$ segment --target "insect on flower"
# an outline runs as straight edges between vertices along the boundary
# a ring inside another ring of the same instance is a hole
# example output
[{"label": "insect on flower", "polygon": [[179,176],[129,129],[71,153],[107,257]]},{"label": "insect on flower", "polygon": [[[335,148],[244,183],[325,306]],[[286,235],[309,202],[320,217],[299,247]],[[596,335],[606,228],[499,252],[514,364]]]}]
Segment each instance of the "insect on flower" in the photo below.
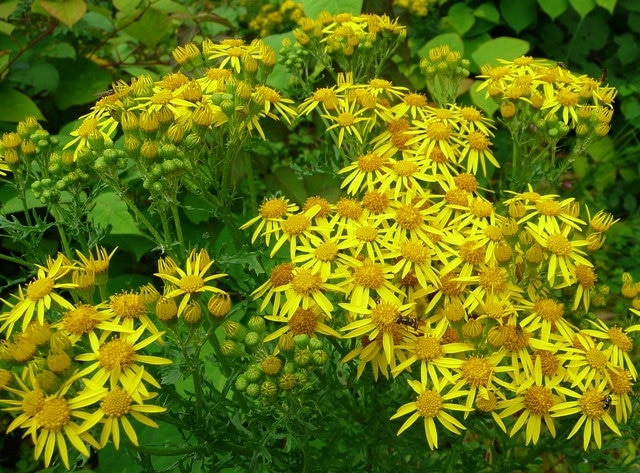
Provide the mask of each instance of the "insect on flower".
[{"label": "insect on flower", "polygon": [[607,394],[603,399],[603,403],[602,406],[605,411],[608,411],[611,405],[612,400],[611,396]]},{"label": "insect on flower", "polygon": [[412,327],[415,331],[418,331],[418,323],[419,323],[418,319],[405,316],[398,316],[396,320],[396,323]]}]

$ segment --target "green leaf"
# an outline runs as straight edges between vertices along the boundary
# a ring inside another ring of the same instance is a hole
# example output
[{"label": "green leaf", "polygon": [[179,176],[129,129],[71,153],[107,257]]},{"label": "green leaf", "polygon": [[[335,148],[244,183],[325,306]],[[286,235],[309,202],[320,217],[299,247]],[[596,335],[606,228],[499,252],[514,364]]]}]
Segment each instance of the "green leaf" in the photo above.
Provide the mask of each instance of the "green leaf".
[{"label": "green leaf", "polygon": [[87,24],[90,27],[94,29],[106,32],[112,32],[115,27],[113,23],[110,19],[103,15],[99,13],[94,11],[90,11],[85,14],[83,19]]},{"label": "green leaf", "polygon": [[169,31],[171,27],[168,16],[164,13],[154,8],[150,8],[144,13],[142,17],[125,28],[125,32],[149,47],[154,47]]},{"label": "green leaf", "polygon": [[13,24],[0,20],[0,32],[1,34],[10,35],[15,28]]},{"label": "green leaf", "polygon": [[495,6],[491,3],[484,3],[474,10],[473,14],[478,18],[480,18],[496,24],[500,22],[500,16],[499,12]]},{"label": "green leaf", "polygon": [[113,192],[106,192],[97,196],[93,202],[95,206],[89,211],[88,218],[93,221],[94,225],[104,228],[110,226],[110,233],[117,235],[144,235],[139,229],[134,219],[129,212],[125,203]]},{"label": "green leaf", "polygon": [[211,218],[212,214],[210,210],[210,206],[208,206],[206,201],[199,197],[189,192],[182,201],[184,213],[189,221],[197,225],[198,224],[205,222]]},{"label": "green leaf", "polygon": [[51,16],[70,28],[81,19],[88,9],[84,0],[60,0],[56,1],[52,0],[40,0],[39,5]]},{"label": "green leaf", "polygon": [[465,45],[461,37],[456,33],[444,33],[433,38],[429,41],[418,51],[418,56],[421,58],[427,58],[429,50],[439,46],[445,45],[449,46],[451,50],[460,52],[463,57],[464,55],[464,49]]},{"label": "green leaf", "polygon": [[[0,213],[6,215],[18,212],[23,212],[24,210],[23,204],[15,189],[12,186],[4,185],[0,187]],[[46,206],[40,200],[34,197],[33,192],[29,189],[26,190],[26,204],[28,209],[38,208]]]},{"label": "green leaf", "polygon": [[618,36],[614,39],[618,46],[616,54],[622,64],[627,65],[637,61],[640,57],[640,51],[634,36],[630,33],[626,33],[623,35]]},{"label": "green leaf", "polygon": [[569,0],[569,2],[575,11],[579,14],[582,19],[595,8],[596,4],[595,0]]},{"label": "green leaf", "polygon": [[76,59],[76,51],[72,45],[68,43],[64,42],[57,42],[49,45],[41,49],[39,53],[46,57],[62,59],[65,58]]},{"label": "green leaf", "polygon": [[601,7],[609,11],[610,14],[613,14],[613,12],[617,3],[617,0],[596,0],[596,4]]},{"label": "green leaf", "polygon": [[61,77],[63,78],[53,96],[55,102],[58,107],[63,110],[75,105],[91,103],[97,100],[96,93],[109,89],[112,81],[112,76],[108,71],[100,67],[93,62],[80,56],[76,61],[65,59],[58,60],[54,62]]},{"label": "green leaf", "polygon": [[535,0],[522,0],[518,1],[508,0],[501,0],[500,5],[500,9],[503,17],[507,24],[513,28],[518,33],[519,33],[536,20],[536,7]]},{"label": "green leaf", "polygon": [[302,3],[305,14],[312,19],[316,19],[320,12],[325,10],[330,12],[331,14],[344,13],[349,13],[357,15],[361,12],[362,4],[362,0],[302,0]]},{"label": "green leaf", "polygon": [[472,10],[461,2],[456,4],[452,5],[448,12],[447,17],[452,28],[461,36],[465,33],[470,30],[475,22],[475,18]]},{"label": "green leaf", "polygon": [[0,85],[0,121],[11,122],[18,122],[29,116],[33,116],[38,120],[45,120],[45,118],[35,103],[27,96],[5,85]]},{"label": "green leaf", "polygon": [[0,4],[0,19],[7,19],[16,9],[20,2],[20,0],[9,0],[4,2]]},{"label": "green leaf", "polygon": [[469,91],[472,100],[475,106],[481,109],[487,116],[491,116],[499,109],[499,105],[490,97],[486,97],[486,90],[478,91],[478,88],[482,81],[475,81]]},{"label": "green leaf", "polygon": [[537,0],[538,4],[543,11],[553,20],[554,20],[563,13],[565,12],[569,5],[568,0]]},{"label": "green leaf", "polygon": [[113,4],[115,8],[124,14],[128,15],[134,12],[138,7],[141,4],[142,0],[113,0]]},{"label": "green leaf", "polygon": [[300,204],[304,203],[308,195],[303,183],[291,168],[285,167],[279,167],[275,173],[265,176],[265,182],[270,189],[274,191],[281,191],[289,198]]},{"label": "green leaf", "polygon": [[11,75],[12,80],[19,83],[33,88],[35,93],[39,93],[43,91],[53,91],[59,86],[59,75],[57,69],[51,64],[47,62],[37,62],[32,64],[26,64],[25,68],[13,71]]},{"label": "green leaf", "polygon": [[525,54],[529,51],[530,46],[528,42],[517,38],[507,37],[498,37],[487,42],[478,47],[471,55],[472,59],[479,68],[485,64],[498,65],[498,59],[512,60]]}]

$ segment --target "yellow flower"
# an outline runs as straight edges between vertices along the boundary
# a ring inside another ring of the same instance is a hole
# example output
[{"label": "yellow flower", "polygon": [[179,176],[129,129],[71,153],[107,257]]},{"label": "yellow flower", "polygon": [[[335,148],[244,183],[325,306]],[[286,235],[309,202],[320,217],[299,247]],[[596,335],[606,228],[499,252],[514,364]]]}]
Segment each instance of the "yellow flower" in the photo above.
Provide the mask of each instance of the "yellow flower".
[{"label": "yellow flower", "polygon": [[314,301],[330,318],[333,308],[333,306],[325,294],[327,291],[342,292],[340,287],[326,282],[319,273],[305,268],[295,268],[292,272],[291,281],[277,290],[284,291],[286,301],[282,307],[282,313],[292,317],[298,308],[308,309]]},{"label": "yellow flower", "polygon": [[338,134],[336,142],[337,146],[341,147],[346,134],[355,136],[359,143],[363,143],[363,135],[369,131],[374,121],[370,117],[362,116],[367,110],[364,108],[358,108],[358,103],[354,100],[350,102],[348,100],[340,101],[340,106],[331,114],[320,115],[331,123],[326,129],[327,132],[338,128]]},{"label": "yellow flower", "polygon": [[291,203],[285,197],[273,197],[263,202],[259,209],[259,214],[242,225],[240,229],[245,229],[257,222],[259,222],[252,236],[251,242],[253,243],[259,235],[264,236],[266,244],[269,245],[271,236],[280,237],[280,225],[286,217],[291,215],[298,210],[298,205]]},{"label": "yellow flower", "polygon": [[620,436],[621,432],[609,412],[609,407],[606,398],[607,394],[605,390],[606,385],[606,381],[602,380],[596,387],[590,385],[581,393],[576,392],[566,388],[562,389],[563,394],[570,397],[575,398],[575,400],[563,402],[555,405],[550,408],[552,417],[562,417],[580,413],[580,417],[567,437],[572,438],[584,425],[583,434],[583,447],[586,451],[592,436],[598,448],[602,448],[601,422],[603,422],[615,433]]},{"label": "yellow flower", "polygon": [[76,287],[76,284],[58,282],[72,269],[64,255],[58,254],[55,260],[50,262],[46,267],[38,265],[37,277],[28,284],[24,293],[20,286],[18,300],[6,316],[0,329],[0,333],[5,331],[6,337],[10,335],[16,322],[22,320],[22,331],[28,326],[35,313],[40,324],[45,324],[45,311],[49,310],[54,302],[63,308],[70,309],[74,308],[73,304],[55,292],[55,289],[67,289]]},{"label": "yellow flower", "polygon": [[343,337],[332,328],[323,322],[329,317],[325,314],[315,305],[311,305],[308,309],[299,308],[290,316],[265,316],[265,319],[280,323],[287,324],[276,330],[264,338],[264,342],[275,340],[288,333],[294,336],[303,334],[311,336],[318,333],[339,338]]},{"label": "yellow flower", "polygon": [[147,426],[157,428],[158,424],[145,415],[165,412],[166,408],[150,404],[144,404],[148,400],[154,398],[157,394],[150,394],[140,389],[145,369],[139,367],[138,372],[129,384],[125,387],[119,386],[112,378],[109,390],[103,388],[99,385],[89,380],[84,380],[87,388],[99,393],[100,407],[93,414],[84,416],[83,430],[89,430],[98,423],[102,424],[102,431],[100,437],[100,447],[103,448],[111,438],[116,449],[120,447],[120,428],[124,431],[131,443],[138,446],[138,437],[128,417],[130,417]]},{"label": "yellow flower", "polygon": [[438,448],[438,433],[435,420],[451,432],[460,435],[465,428],[463,424],[446,411],[471,411],[472,409],[456,403],[448,402],[466,395],[468,391],[461,391],[459,384],[444,391],[449,383],[443,379],[433,384],[433,388],[427,388],[427,380],[422,376],[421,381],[413,380],[408,380],[409,385],[418,395],[414,401],[402,405],[391,418],[392,420],[411,413],[411,415],[404,423],[398,431],[398,436],[422,416],[427,442],[431,449]]},{"label": "yellow flower", "polygon": [[214,261],[210,260],[204,249],[197,253],[194,249],[186,260],[186,270],[176,267],[176,275],[169,274],[161,272],[154,274],[174,286],[165,296],[171,298],[181,295],[183,296],[178,307],[178,315],[181,315],[191,298],[198,294],[209,292],[223,294],[223,291],[206,283],[216,279],[227,276],[226,274],[216,274],[205,276]]}]

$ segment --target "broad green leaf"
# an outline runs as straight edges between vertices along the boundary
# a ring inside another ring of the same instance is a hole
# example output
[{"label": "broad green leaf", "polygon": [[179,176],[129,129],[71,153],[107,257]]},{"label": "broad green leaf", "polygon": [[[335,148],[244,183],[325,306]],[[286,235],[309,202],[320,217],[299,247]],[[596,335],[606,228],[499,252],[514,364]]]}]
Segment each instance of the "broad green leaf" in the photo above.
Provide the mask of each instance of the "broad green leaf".
[{"label": "broad green leaf", "polygon": [[16,27],[12,24],[2,20],[0,20],[0,32],[1,34],[10,35],[15,28]]},{"label": "broad green leaf", "polygon": [[110,234],[143,235],[134,219],[130,214],[125,203],[113,192],[106,192],[97,196],[94,200],[94,206],[89,212],[88,218],[93,221],[95,225],[104,228],[110,226]]},{"label": "broad green leaf", "polygon": [[57,106],[61,109],[66,109],[74,105],[86,104],[97,101],[96,93],[109,89],[112,81],[112,77],[110,73],[86,58],[80,57],[75,61],[64,59],[55,61],[54,64],[57,68],[60,75],[65,80],[61,80],[57,90],[54,92],[53,97]]},{"label": "broad green leaf", "polygon": [[565,12],[569,5],[568,0],[537,0],[538,4],[543,11],[553,20],[554,20],[563,13]]},{"label": "broad green leaf", "polygon": [[498,59],[512,60],[525,54],[529,51],[530,46],[528,42],[517,38],[507,37],[498,37],[487,42],[478,47],[471,55],[472,59],[479,68],[485,64],[498,65]]},{"label": "broad green leaf", "polygon": [[183,211],[189,221],[197,225],[198,224],[205,222],[211,218],[212,214],[210,208],[203,199],[189,192],[182,201]]},{"label": "broad green leaf", "polygon": [[501,0],[500,5],[500,9],[503,17],[507,24],[513,28],[518,33],[519,33],[534,22],[536,18],[536,7],[535,0],[522,0],[518,1],[508,0]]},{"label": "broad green leaf", "polygon": [[[3,185],[0,189],[0,214],[7,215],[18,212],[23,212],[24,209],[22,201],[14,188],[6,185]],[[32,191],[29,188],[26,192],[26,205],[28,209],[38,208],[46,206],[39,199],[35,198]]]},{"label": "broad green leaf", "polygon": [[115,8],[126,15],[130,14],[136,10],[140,4],[141,4],[142,0],[113,0],[113,4]]},{"label": "broad green leaf", "polygon": [[274,68],[270,74],[267,80],[268,85],[282,91],[287,89],[288,85],[290,83],[292,76],[286,69],[281,60],[281,56],[279,52],[281,48],[282,41],[284,38],[293,39],[293,34],[289,32],[283,34],[271,35],[263,38],[264,43],[271,47],[276,52],[277,62]]},{"label": "broad green leaf", "polygon": [[37,62],[32,64],[26,64],[26,67],[18,70],[14,70],[11,74],[11,79],[15,82],[32,87],[37,94],[43,91],[51,92],[59,86],[59,75],[57,69],[51,64],[47,62]]},{"label": "broad green leaf", "polygon": [[53,43],[44,47],[40,50],[40,54],[46,57],[62,59],[65,58],[76,59],[76,51],[74,47],[70,44],[65,42],[56,42],[58,43]]},{"label": "broad green leaf", "polygon": [[484,3],[474,10],[473,14],[478,18],[480,18],[496,24],[500,22],[500,14],[495,5],[491,3]]},{"label": "broad green leaf", "polygon": [[473,12],[469,7],[462,3],[458,3],[453,5],[452,5],[448,12],[447,17],[452,28],[461,36],[465,33],[470,30],[474,23],[475,19]]},{"label": "broad green leaf", "polygon": [[640,51],[637,43],[634,37],[631,33],[626,33],[623,35],[615,37],[615,41],[618,46],[616,54],[623,65],[627,65],[636,62],[640,59]]},{"label": "broad green leaf", "polygon": [[44,10],[51,16],[70,28],[81,19],[88,9],[84,0],[63,0],[59,1],[49,0],[40,0],[40,7]]},{"label": "broad green leaf", "polygon": [[153,8],[163,12],[171,14],[176,13],[188,13],[189,11],[187,7],[175,1],[171,0],[159,0],[153,2]]},{"label": "broad green leaf", "polygon": [[97,12],[93,11],[89,11],[84,15],[83,20],[92,28],[106,32],[112,32],[115,27],[113,23],[110,19],[103,15]]},{"label": "broad green leaf", "polygon": [[32,116],[39,120],[45,120],[45,118],[37,106],[29,97],[22,93],[13,89],[6,85],[0,85],[0,121],[11,122],[18,122],[29,116]]},{"label": "broad green leaf", "polygon": [[283,192],[285,196],[300,204],[304,203],[308,195],[303,183],[291,168],[285,167],[279,167],[275,173],[265,176],[265,182],[270,190],[275,191],[279,190]]},{"label": "broad green leaf", "polygon": [[490,97],[486,97],[486,89],[478,92],[478,88],[482,81],[475,81],[469,90],[470,96],[475,106],[481,109],[486,115],[490,117],[497,111],[499,107],[497,103]]},{"label": "broad green leaf", "polygon": [[169,31],[171,27],[167,14],[153,8],[149,8],[142,17],[125,28],[124,31],[144,44],[149,47],[154,47]]},{"label": "broad green leaf", "polygon": [[8,19],[9,15],[13,13],[19,4],[21,0],[12,0],[6,1],[0,3],[0,19]]},{"label": "broad green leaf", "polygon": [[596,0],[596,4],[601,7],[609,11],[610,14],[613,14],[613,12],[617,3],[617,0]]},{"label": "broad green leaf", "polygon": [[429,41],[418,51],[418,56],[421,58],[427,58],[429,50],[439,46],[445,45],[449,46],[451,50],[460,52],[463,57],[464,55],[464,49],[465,45],[461,37],[456,33],[444,33],[433,38]]},{"label": "broad green leaf", "polygon": [[575,11],[579,14],[582,19],[595,8],[596,4],[596,0],[569,0],[569,2]]},{"label": "broad green leaf", "polygon": [[155,243],[151,241],[146,237],[139,235],[134,235],[126,234],[118,235],[110,234],[104,241],[111,246],[116,246],[122,250],[134,255],[138,262],[143,256],[151,251],[155,248],[157,248]]},{"label": "broad green leaf", "polygon": [[361,12],[362,4],[362,0],[303,0],[302,3],[305,14],[312,19],[316,19],[320,12],[326,10],[333,14],[344,13],[349,13],[357,15]]},{"label": "broad green leaf", "polygon": [[586,151],[587,154],[592,157],[595,162],[599,163],[611,160],[615,153],[615,147],[614,142],[608,135],[589,146]]}]

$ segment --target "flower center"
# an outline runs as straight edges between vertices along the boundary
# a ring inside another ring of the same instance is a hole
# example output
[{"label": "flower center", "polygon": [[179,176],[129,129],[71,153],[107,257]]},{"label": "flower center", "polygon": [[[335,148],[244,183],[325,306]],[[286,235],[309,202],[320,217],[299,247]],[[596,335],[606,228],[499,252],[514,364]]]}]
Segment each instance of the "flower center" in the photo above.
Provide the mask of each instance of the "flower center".
[{"label": "flower center", "polygon": [[491,144],[491,142],[486,135],[479,131],[475,130],[470,132],[467,136],[468,143],[471,149],[479,151],[484,151],[488,149]]},{"label": "flower center", "polygon": [[617,327],[613,327],[608,330],[608,334],[613,344],[617,346],[620,350],[626,353],[630,352],[633,347],[633,340],[625,334],[621,328]]},{"label": "flower center", "polygon": [[597,277],[593,268],[589,266],[583,265],[576,265],[575,272],[576,278],[578,282],[583,288],[588,289],[593,288],[597,281]]},{"label": "flower center", "polygon": [[395,173],[401,176],[410,176],[418,171],[418,167],[416,163],[409,161],[403,160],[395,163],[393,167]]},{"label": "flower center", "polygon": [[365,263],[364,265],[355,269],[354,274],[354,280],[357,285],[368,288],[376,289],[383,286],[385,281],[383,269],[380,265],[373,263]]},{"label": "flower center", "polygon": [[473,357],[469,357],[462,365],[462,376],[467,382],[469,384],[476,387],[487,386],[491,379],[493,368],[490,363],[483,358]]},{"label": "flower center", "polygon": [[469,196],[468,192],[462,189],[456,188],[452,188],[445,193],[445,200],[448,204],[466,207],[468,204]]},{"label": "flower center", "polygon": [[405,104],[414,107],[424,107],[427,103],[426,97],[420,94],[414,93],[411,93],[404,95],[403,100]]},{"label": "flower center", "polygon": [[411,230],[419,226],[423,221],[422,217],[419,210],[413,206],[409,205],[402,205],[396,210],[396,214],[395,219],[399,226],[403,229],[407,230]]},{"label": "flower center", "polygon": [[265,219],[271,219],[283,217],[287,211],[287,201],[283,198],[278,198],[274,199],[270,199],[262,204],[259,210],[260,215]]},{"label": "flower center", "polygon": [[27,287],[26,295],[28,299],[32,301],[37,301],[50,294],[54,288],[55,282],[52,278],[45,277],[32,281]]},{"label": "flower center", "polygon": [[490,292],[499,292],[505,289],[506,283],[506,278],[507,276],[505,270],[502,268],[487,268],[480,272],[479,279],[479,284],[484,288]]},{"label": "flower center", "polygon": [[525,331],[519,326],[504,326],[504,332],[505,338],[503,346],[507,350],[513,352],[517,352],[525,349],[528,345],[528,341],[531,336],[529,332]]},{"label": "flower center", "polygon": [[479,217],[489,217],[493,214],[494,210],[493,204],[487,201],[478,199],[473,199],[470,204],[469,210],[472,215]]},{"label": "flower center", "polygon": [[146,308],[143,303],[139,294],[123,292],[123,293],[116,295],[110,297],[110,307],[116,317],[133,318],[137,318],[146,314]]},{"label": "flower center", "polygon": [[270,275],[270,280],[274,287],[282,286],[292,281],[293,275],[293,271],[294,265],[291,263],[283,263],[285,264],[280,264],[274,267]]},{"label": "flower center", "polygon": [[474,265],[479,264],[483,262],[485,258],[485,249],[483,246],[479,246],[478,242],[472,241],[466,241],[460,246],[459,251],[460,258],[464,261],[468,262]]},{"label": "flower center", "polygon": [[420,265],[426,263],[430,261],[429,249],[421,242],[415,241],[406,241],[401,244],[400,250],[403,257],[407,260],[413,263]]},{"label": "flower center", "polygon": [[117,338],[106,343],[100,347],[98,357],[100,366],[107,371],[111,371],[118,366],[121,368],[126,368],[134,364],[135,350],[134,346],[123,338]]},{"label": "flower center", "polygon": [[337,202],[336,206],[336,210],[337,214],[344,218],[349,219],[357,219],[361,216],[363,209],[361,204],[358,200],[342,198]]},{"label": "flower center", "polygon": [[180,289],[181,289],[187,293],[195,293],[205,285],[204,280],[200,276],[195,274],[190,274],[192,275],[187,274],[180,279],[179,284]]},{"label": "flower center", "polygon": [[370,242],[375,241],[378,235],[378,231],[376,227],[369,226],[358,227],[355,233],[357,239],[364,242]]},{"label": "flower center", "polygon": [[556,101],[563,106],[568,107],[572,107],[578,104],[579,96],[578,94],[571,91],[567,89],[561,89],[556,94]]},{"label": "flower center", "polygon": [[541,367],[543,375],[547,376],[551,376],[555,375],[560,365],[558,358],[552,353],[548,351],[538,351],[534,354],[541,359]]},{"label": "flower center", "polygon": [[357,163],[359,170],[363,172],[371,172],[376,171],[382,169],[386,161],[384,158],[376,154],[371,153],[359,156]]},{"label": "flower center", "polygon": [[384,194],[377,191],[369,191],[363,196],[362,203],[365,208],[375,214],[379,214],[383,212],[388,206],[389,202],[389,198]]},{"label": "flower center", "polygon": [[543,416],[547,414],[549,410],[554,404],[553,397],[551,390],[545,386],[532,386],[527,392],[524,397],[524,403],[527,409],[532,413],[539,416]]},{"label": "flower center", "polygon": [[292,215],[286,220],[282,223],[282,230],[287,234],[291,236],[299,235],[306,231],[309,227],[311,223],[309,219],[303,214],[299,214],[297,215]]},{"label": "flower center", "polygon": [[321,243],[316,249],[314,253],[317,259],[323,262],[331,261],[335,258],[339,251],[338,246],[336,243],[330,241]]},{"label": "flower center", "polygon": [[600,419],[606,412],[603,406],[603,401],[604,395],[598,390],[592,388],[588,388],[580,399],[579,404],[584,415],[592,419]]},{"label": "flower center", "polygon": [[549,235],[547,245],[548,249],[555,254],[559,256],[565,256],[571,254],[572,250],[572,246],[567,237],[562,234],[557,233]]},{"label": "flower center", "polygon": [[559,320],[563,315],[564,309],[564,305],[551,299],[540,299],[534,303],[534,311],[542,318],[551,322],[555,322]]},{"label": "flower center", "polygon": [[24,395],[21,405],[21,409],[27,416],[32,417],[42,410],[45,400],[45,395],[43,391],[39,390],[31,391]]},{"label": "flower center", "polygon": [[485,234],[490,240],[495,242],[500,241],[504,238],[503,235],[501,228],[493,225],[490,225],[485,228],[484,232]]},{"label": "flower center", "polygon": [[58,431],[68,424],[71,419],[71,413],[67,401],[63,398],[54,398],[45,400],[40,411],[37,413],[36,417],[43,429],[55,431]]},{"label": "flower center", "polygon": [[291,288],[298,294],[304,296],[308,296],[314,292],[319,291],[322,286],[322,280],[319,274],[315,273],[307,269],[300,269],[293,277],[291,281]]},{"label": "flower center", "polygon": [[444,400],[440,394],[436,391],[427,389],[419,395],[416,401],[417,407],[417,411],[423,418],[429,418],[437,416],[442,406]]},{"label": "flower center", "polygon": [[302,334],[310,335],[314,332],[317,325],[317,318],[312,310],[306,309],[298,308],[291,318],[288,321],[288,325],[291,332],[294,336]]},{"label": "flower center", "polygon": [[536,208],[538,212],[542,215],[551,216],[557,216],[562,213],[562,209],[559,203],[555,201],[549,200],[543,200],[536,202]]},{"label": "flower center", "polygon": [[329,202],[325,198],[318,196],[308,197],[303,207],[303,211],[310,210],[313,206],[317,205],[321,208],[315,216],[318,217],[325,217],[331,213],[331,206]]},{"label": "flower center", "polygon": [[454,178],[454,182],[457,188],[465,190],[469,192],[474,192],[479,186],[478,182],[474,175],[467,173],[462,173]]},{"label": "flower center", "polygon": [[128,393],[118,386],[116,387],[106,395],[100,404],[101,409],[108,417],[120,417],[129,413],[132,400]]},{"label": "flower center", "polygon": [[376,305],[372,310],[370,317],[374,324],[384,331],[388,330],[395,324],[397,319],[400,315],[397,306],[385,302]]},{"label": "flower center", "polygon": [[415,352],[418,359],[423,360],[430,361],[436,359],[441,356],[442,352],[442,348],[439,340],[433,337],[421,337],[416,340],[415,345]]},{"label": "flower center", "polygon": [[429,123],[425,130],[427,137],[433,140],[446,140],[450,136],[452,131],[450,126],[446,124],[438,122]]},{"label": "flower center", "polygon": [[348,112],[342,112],[336,117],[336,121],[340,126],[344,127],[348,127],[354,124],[355,120],[355,116],[352,113]]},{"label": "flower center", "polygon": [[495,410],[498,406],[498,402],[496,394],[492,391],[486,391],[486,395],[479,394],[476,398],[476,407],[480,410],[484,412],[491,412]]},{"label": "flower center", "polygon": [[594,347],[586,351],[585,356],[587,363],[590,366],[595,369],[601,369],[606,367],[607,361],[607,356],[603,352],[598,349]]}]

